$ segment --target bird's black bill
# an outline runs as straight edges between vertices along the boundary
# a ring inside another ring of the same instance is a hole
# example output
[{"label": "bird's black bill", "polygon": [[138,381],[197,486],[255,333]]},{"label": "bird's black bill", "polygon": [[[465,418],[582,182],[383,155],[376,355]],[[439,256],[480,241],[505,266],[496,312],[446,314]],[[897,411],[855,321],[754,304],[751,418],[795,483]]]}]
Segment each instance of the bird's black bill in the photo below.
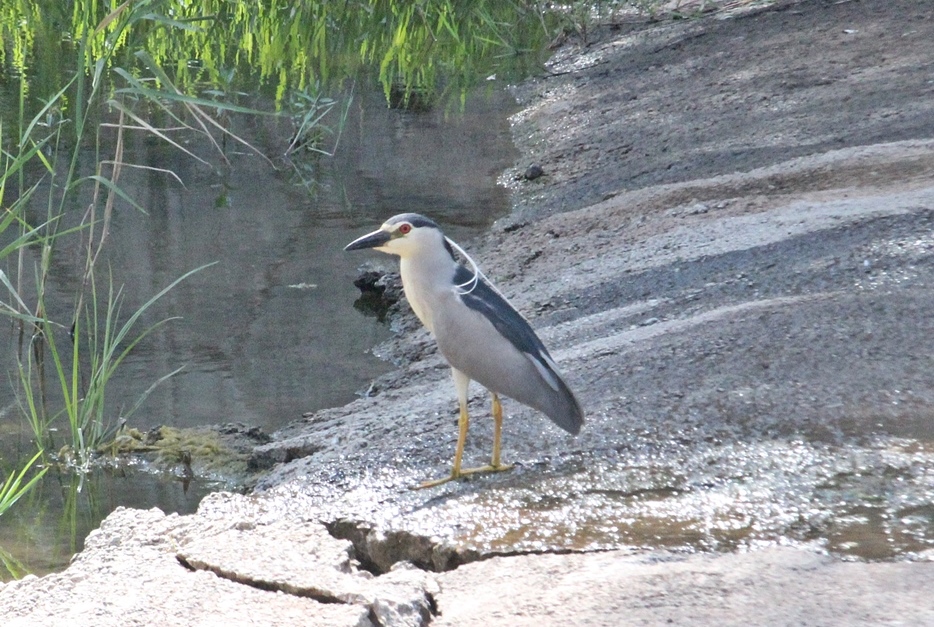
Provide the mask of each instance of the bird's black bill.
[{"label": "bird's black bill", "polygon": [[380,247],[386,243],[391,239],[391,235],[386,231],[378,230],[355,240],[346,246],[343,250],[348,251]]}]

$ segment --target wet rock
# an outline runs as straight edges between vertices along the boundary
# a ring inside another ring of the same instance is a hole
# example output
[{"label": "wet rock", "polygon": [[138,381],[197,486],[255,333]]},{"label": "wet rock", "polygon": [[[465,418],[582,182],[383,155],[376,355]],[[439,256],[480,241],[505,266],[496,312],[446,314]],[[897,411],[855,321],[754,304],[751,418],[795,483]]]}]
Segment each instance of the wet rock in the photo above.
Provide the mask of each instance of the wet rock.
[{"label": "wet rock", "polygon": [[380,269],[375,269],[368,265],[364,265],[358,276],[354,281],[354,285],[361,291],[361,296],[354,304],[355,308],[369,315],[373,315],[382,320],[386,318],[388,313],[404,296],[400,277],[397,272],[390,272]]},{"label": "wet rock", "polygon": [[281,440],[254,447],[251,450],[247,464],[250,471],[268,470],[276,464],[288,463],[293,460],[313,455],[324,448],[323,444],[317,441],[314,436],[300,436],[286,440]]},{"label": "wet rock", "polygon": [[242,423],[227,423],[220,425],[217,429],[219,434],[233,440],[232,446],[247,448],[260,444],[264,444],[271,441],[271,436],[265,432],[261,427],[246,425]]},{"label": "wet rock", "polygon": [[532,164],[524,171],[523,177],[525,180],[532,181],[537,179],[544,175],[544,169],[540,165],[536,164]]},{"label": "wet rock", "polygon": [[461,564],[471,562],[482,557],[479,552],[444,543],[437,538],[404,530],[388,530],[374,527],[371,523],[346,519],[341,519],[327,525],[332,536],[351,541],[359,558],[365,567],[378,574],[388,572],[401,563],[410,563],[422,569],[437,572],[452,570]]},{"label": "wet rock", "polygon": [[350,541],[333,538],[321,523],[295,516],[262,499],[232,495],[214,495],[199,514],[182,517],[150,511],[117,509],[88,540],[86,548],[65,572],[0,585],[0,609],[6,626],[63,625],[239,624],[339,626],[437,626],[573,624],[616,625],[623,614],[629,622],[728,625],[810,623],[825,625],[879,624],[888,622],[895,607],[900,623],[932,624],[934,611],[928,595],[934,580],[934,563],[873,563],[843,562],[808,549],[784,547],[721,556],[616,551],[593,554],[539,555],[493,558],[434,575],[403,561],[379,577],[359,569]]}]

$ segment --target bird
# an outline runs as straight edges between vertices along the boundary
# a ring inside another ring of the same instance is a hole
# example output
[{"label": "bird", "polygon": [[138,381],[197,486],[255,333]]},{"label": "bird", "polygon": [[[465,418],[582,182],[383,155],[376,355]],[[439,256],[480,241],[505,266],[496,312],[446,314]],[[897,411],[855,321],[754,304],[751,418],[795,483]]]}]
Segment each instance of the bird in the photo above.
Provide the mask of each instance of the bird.
[{"label": "bird", "polygon": [[[358,238],[345,247],[345,251],[372,249],[399,257],[403,290],[413,311],[434,338],[441,354],[451,367],[459,406],[459,432],[451,475],[419,484],[416,488],[431,488],[475,473],[504,471],[513,467],[501,461],[501,442],[503,411],[500,396],[508,397],[542,412],[558,426],[572,435],[578,435],[584,422],[584,414],[580,404],[544,345],[529,323],[487,279],[473,260],[459,245],[445,235],[437,223],[418,213],[402,213],[388,219],[375,231]],[[492,458],[490,464],[475,468],[462,468],[462,459],[469,426],[468,389],[471,381],[476,381],[491,393],[494,425]],[[470,268],[458,261],[455,250],[466,260]]]}]

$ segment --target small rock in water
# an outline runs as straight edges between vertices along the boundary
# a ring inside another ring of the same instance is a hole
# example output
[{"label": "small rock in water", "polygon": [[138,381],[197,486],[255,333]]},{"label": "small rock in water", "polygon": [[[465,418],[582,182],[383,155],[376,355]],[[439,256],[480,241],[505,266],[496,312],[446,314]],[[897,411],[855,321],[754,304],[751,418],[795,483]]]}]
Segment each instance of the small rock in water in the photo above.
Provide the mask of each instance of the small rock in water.
[{"label": "small rock in water", "polygon": [[526,180],[534,180],[544,175],[544,170],[539,164],[533,164],[528,167],[523,175]]}]

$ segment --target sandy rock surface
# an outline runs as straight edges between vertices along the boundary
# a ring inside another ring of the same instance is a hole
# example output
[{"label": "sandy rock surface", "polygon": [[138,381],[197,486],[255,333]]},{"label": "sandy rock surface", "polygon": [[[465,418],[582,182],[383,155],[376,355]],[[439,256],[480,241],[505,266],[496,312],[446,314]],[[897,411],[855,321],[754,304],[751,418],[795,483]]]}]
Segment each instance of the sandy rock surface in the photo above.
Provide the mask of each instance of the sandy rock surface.
[{"label": "sandy rock surface", "polygon": [[773,548],[762,551],[721,556],[698,555],[685,558],[662,554],[623,556],[616,553],[530,556],[517,565],[514,558],[498,558],[463,566],[442,577],[443,591],[436,600],[445,612],[431,625],[466,627],[506,624],[516,627],[546,625],[579,625],[617,627],[623,625],[834,625],[933,624],[934,611],[927,592],[934,581],[934,569],[903,563],[870,564],[846,563],[791,548]]},{"label": "sandy rock surface", "polygon": [[[934,54],[934,14],[923,1],[788,2],[740,14],[717,13],[700,19],[608,27],[558,50],[547,75],[516,89],[524,109],[514,118],[515,140],[528,160],[503,176],[516,194],[517,210],[467,247],[493,281],[529,317],[582,401],[589,420],[579,437],[567,436],[533,411],[507,401],[503,455],[516,469],[417,492],[406,488],[448,472],[456,436],[456,405],[448,369],[426,334],[402,314],[395,323],[406,332],[378,350],[399,362],[399,370],[376,381],[370,396],[295,423],[255,450],[253,464],[270,469],[253,496],[211,495],[194,517],[115,511],[66,572],[0,587],[0,614],[19,624],[209,624],[599,624],[932,624],[934,618],[934,482]],[[467,464],[485,463],[491,444],[488,398],[475,386]],[[544,173],[530,182],[518,177],[534,161]]]},{"label": "sandy rock surface", "polygon": [[[192,536],[204,541],[244,522],[235,520],[213,521],[194,516],[166,516],[156,509],[145,511],[120,508],[110,515],[86,541],[86,546],[66,571],[37,578],[31,576],[0,587],[0,612],[5,626],[56,626],[93,625],[103,627],[158,625],[229,625],[252,624],[275,625],[369,625],[367,608],[362,605],[317,602],[308,595],[271,592],[218,575],[206,569],[185,568],[177,552]],[[228,553],[240,547],[227,545]],[[293,551],[302,551],[299,544]]]}]

